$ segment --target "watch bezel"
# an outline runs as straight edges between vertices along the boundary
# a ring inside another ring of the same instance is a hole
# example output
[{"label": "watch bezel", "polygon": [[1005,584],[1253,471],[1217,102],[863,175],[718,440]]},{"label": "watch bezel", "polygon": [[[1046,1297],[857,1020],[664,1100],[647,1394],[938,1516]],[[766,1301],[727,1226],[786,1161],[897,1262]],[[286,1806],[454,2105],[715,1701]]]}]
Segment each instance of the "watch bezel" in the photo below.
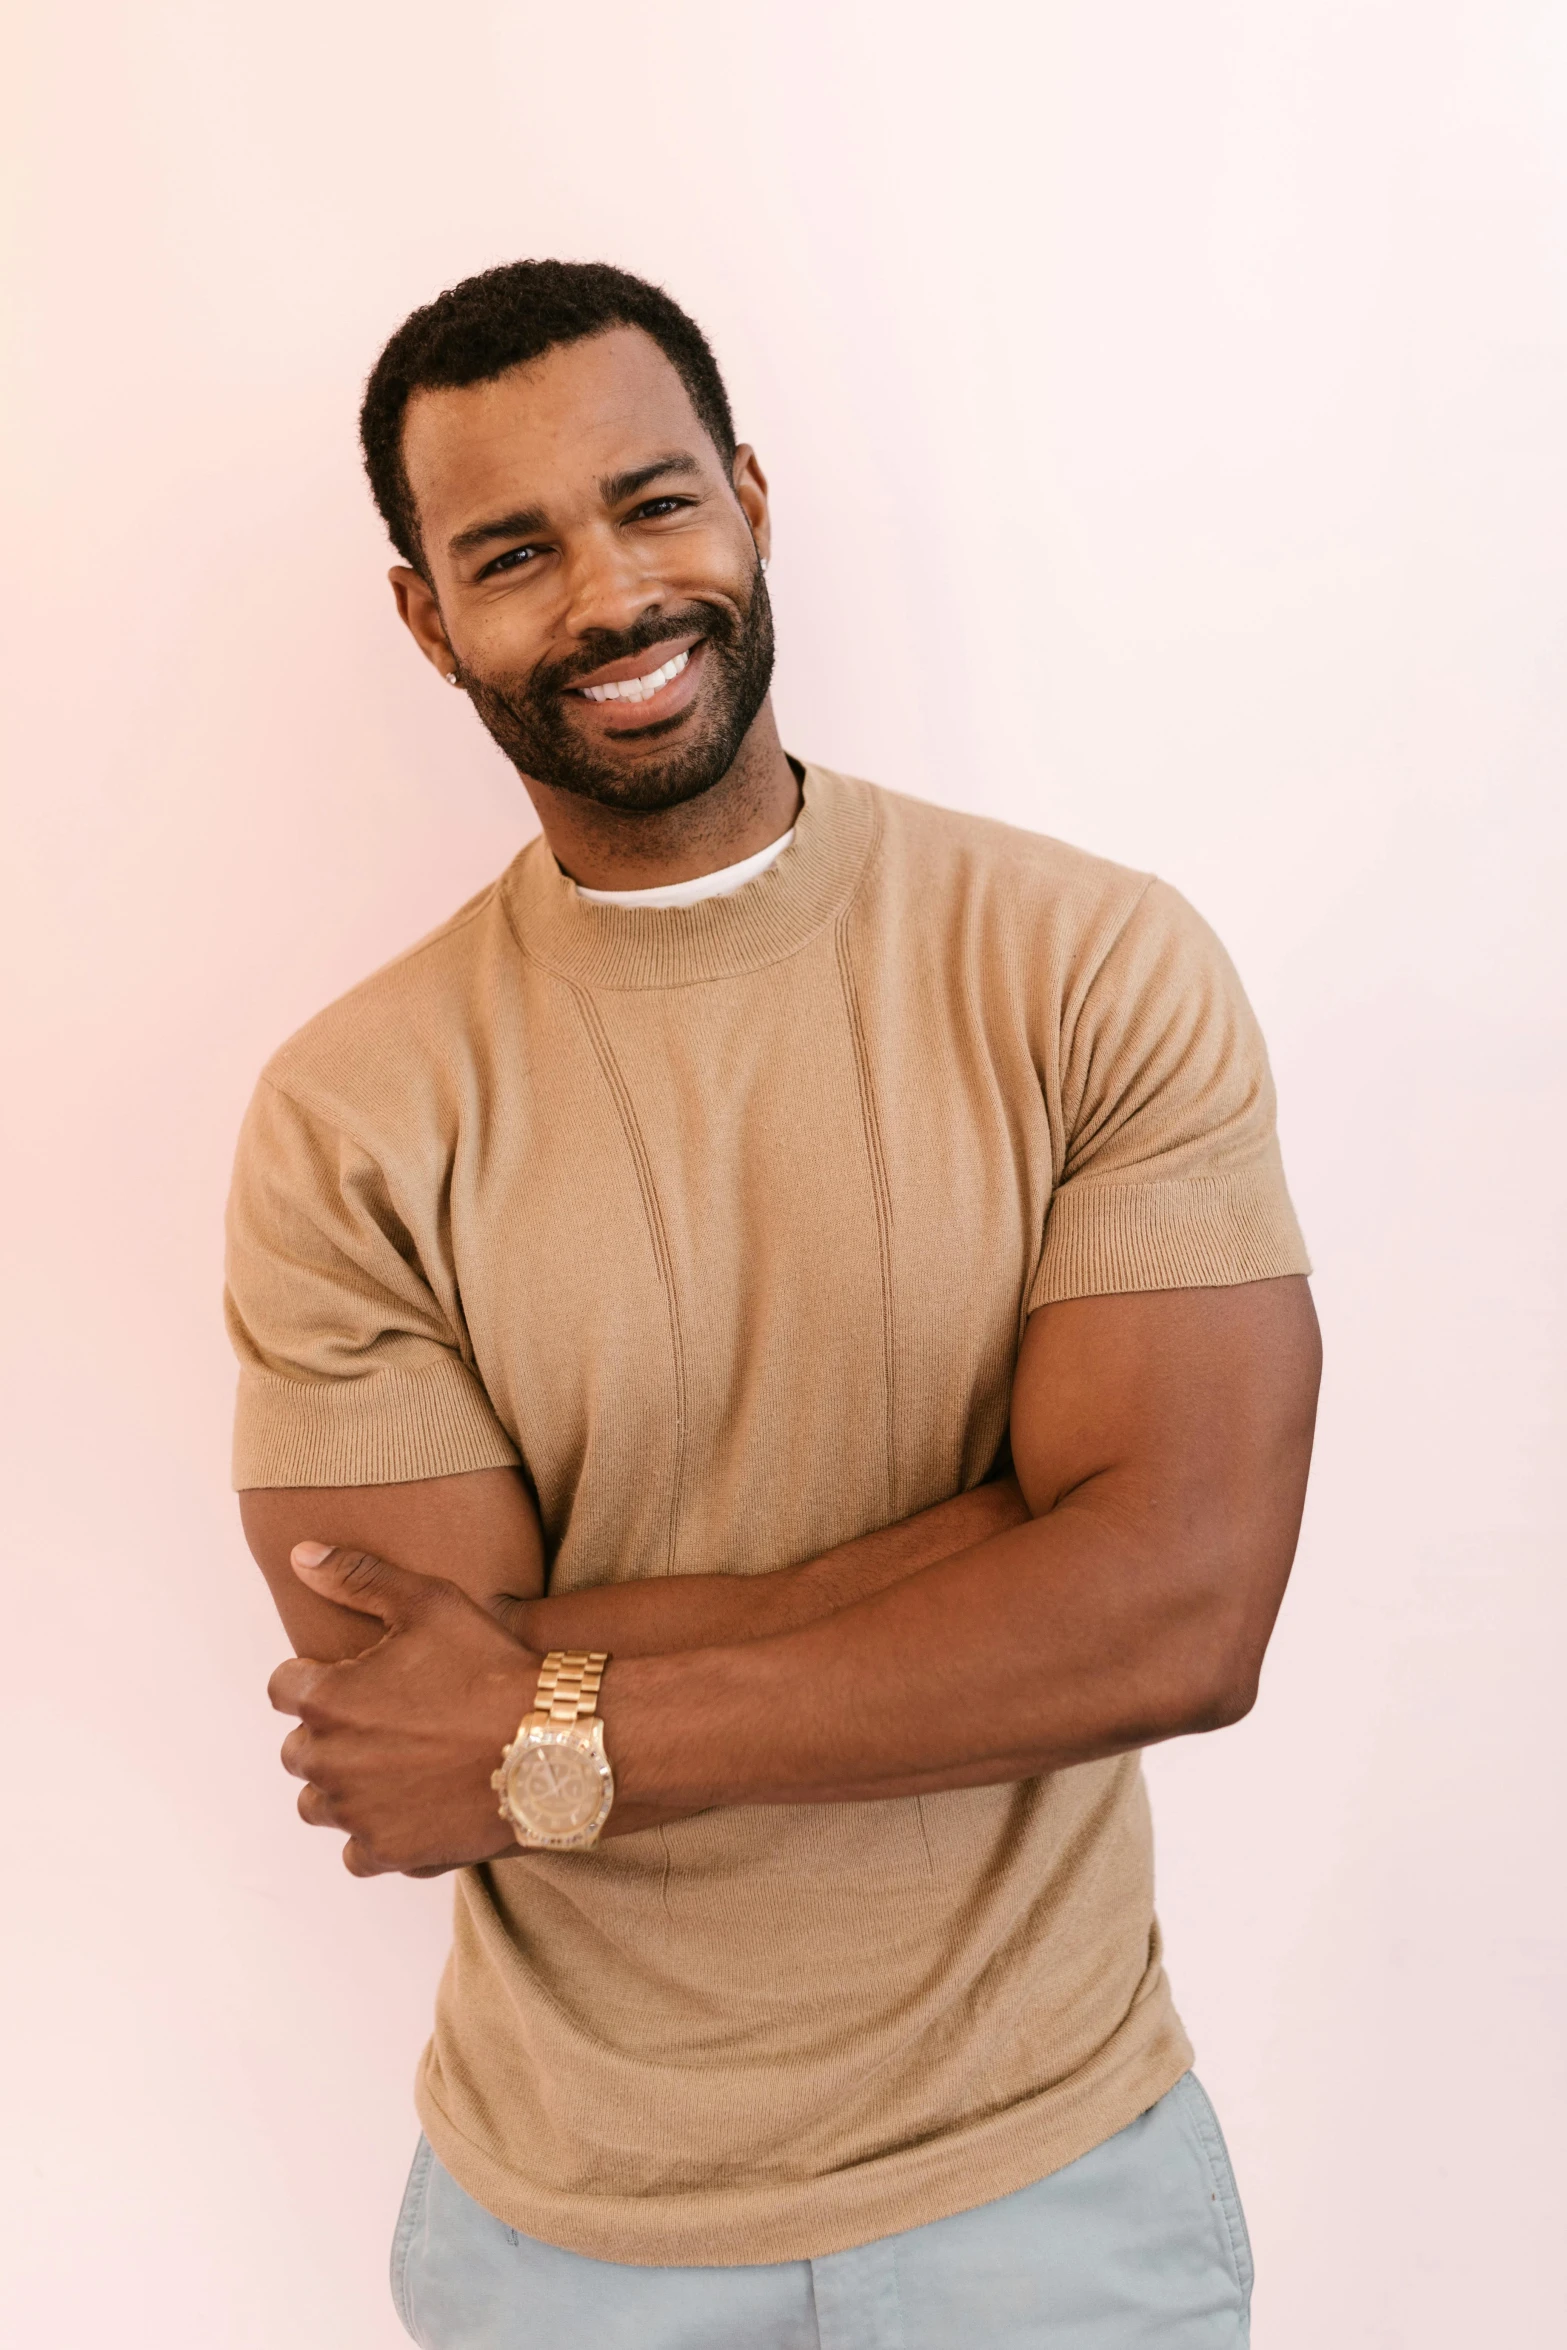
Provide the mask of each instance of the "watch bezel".
[{"label": "watch bezel", "polygon": [[[501,1806],[519,1844],[526,1849],[563,1851],[594,1845],[611,1811],[615,1793],[612,1767],[605,1751],[603,1722],[593,1717],[564,1725],[542,1715],[524,1721],[515,1740],[505,1749],[500,1770],[493,1776],[503,1800]],[[587,1756],[600,1774],[600,1800],[595,1816],[578,1827],[558,1834],[533,1829],[516,1797],[515,1782],[522,1759],[529,1752],[548,1745],[565,1746]]]}]

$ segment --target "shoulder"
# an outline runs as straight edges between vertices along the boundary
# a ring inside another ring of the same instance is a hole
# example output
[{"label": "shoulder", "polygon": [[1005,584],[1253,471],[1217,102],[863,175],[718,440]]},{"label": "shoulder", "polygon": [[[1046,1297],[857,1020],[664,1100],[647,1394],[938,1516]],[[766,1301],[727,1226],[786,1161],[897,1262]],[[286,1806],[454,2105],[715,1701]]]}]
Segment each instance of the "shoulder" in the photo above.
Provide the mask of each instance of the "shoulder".
[{"label": "shoulder", "polygon": [[385,1124],[405,1125],[409,1110],[437,1108],[437,1097],[462,1091],[463,1073],[477,1052],[507,975],[521,961],[505,907],[503,874],[431,932],[318,1012],[273,1053],[262,1072],[261,1090],[287,1097],[298,1109],[358,1136]]},{"label": "shoulder", "polygon": [[877,845],[869,866],[876,887],[919,912],[922,923],[975,924],[1033,956],[1045,951],[1073,965],[1101,960],[1124,927],[1148,912],[1151,898],[1169,894],[1146,872],[1125,866],[1059,839],[986,817],[950,809],[873,785],[868,787],[876,818]]},{"label": "shoulder", "polygon": [[1094,891],[1121,886],[1135,893],[1148,881],[1148,875],[1099,856],[1060,839],[988,817],[956,810],[875,785],[867,785],[887,841],[938,859],[943,865],[998,876],[1019,886],[1087,887]]}]

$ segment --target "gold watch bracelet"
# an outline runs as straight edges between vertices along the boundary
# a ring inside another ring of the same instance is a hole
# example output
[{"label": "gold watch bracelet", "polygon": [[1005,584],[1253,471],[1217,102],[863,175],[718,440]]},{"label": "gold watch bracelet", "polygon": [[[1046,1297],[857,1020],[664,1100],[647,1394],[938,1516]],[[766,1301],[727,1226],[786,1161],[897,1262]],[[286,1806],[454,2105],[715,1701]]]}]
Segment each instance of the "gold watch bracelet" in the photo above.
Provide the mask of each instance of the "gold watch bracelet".
[{"label": "gold watch bracelet", "polygon": [[540,1671],[532,1711],[558,1723],[570,1723],[594,1715],[604,1670],[610,1660],[608,1652],[552,1651],[545,1656]]}]

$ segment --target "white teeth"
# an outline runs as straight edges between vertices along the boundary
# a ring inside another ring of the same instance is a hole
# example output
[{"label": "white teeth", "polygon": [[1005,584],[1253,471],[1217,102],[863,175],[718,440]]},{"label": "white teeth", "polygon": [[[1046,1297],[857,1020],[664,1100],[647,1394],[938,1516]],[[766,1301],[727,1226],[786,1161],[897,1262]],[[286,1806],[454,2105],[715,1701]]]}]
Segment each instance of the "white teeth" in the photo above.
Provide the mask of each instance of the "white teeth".
[{"label": "white teeth", "polygon": [[681,673],[688,663],[689,649],[675,656],[661,667],[641,677],[581,689],[587,699],[597,702],[620,700],[639,702],[649,698]]}]

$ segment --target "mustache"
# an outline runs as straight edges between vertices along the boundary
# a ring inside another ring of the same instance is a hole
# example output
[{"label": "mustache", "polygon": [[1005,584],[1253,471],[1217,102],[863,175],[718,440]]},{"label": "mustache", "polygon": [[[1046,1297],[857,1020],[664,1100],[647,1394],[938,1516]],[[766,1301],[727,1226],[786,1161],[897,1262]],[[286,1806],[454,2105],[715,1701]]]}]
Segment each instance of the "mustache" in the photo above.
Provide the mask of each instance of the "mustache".
[{"label": "mustache", "polygon": [[728,614],[716,607],[695,605],[681,612],[651,614],[625,631],[594,630],[570,659],[535,672],[530,691],[534,699],[558,694],[609,662],[636,656],[663,642],[694,635],[723,642],[733,637],[735,627]]}]

